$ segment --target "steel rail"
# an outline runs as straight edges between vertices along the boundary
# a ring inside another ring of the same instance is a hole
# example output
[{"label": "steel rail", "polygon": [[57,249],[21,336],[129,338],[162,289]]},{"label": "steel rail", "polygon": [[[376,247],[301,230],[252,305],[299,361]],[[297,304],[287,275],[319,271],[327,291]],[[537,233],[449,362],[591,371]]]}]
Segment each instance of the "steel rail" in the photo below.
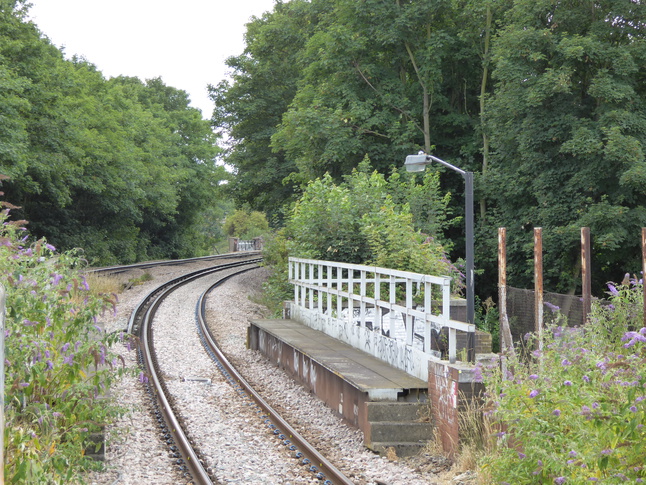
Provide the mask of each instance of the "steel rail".
[{"label": "steel rail", "polygon": [[[151,292],[133,312],[129,326],[129,331],[137,334],[140,339],[140,354],[145,370],[147,371],[151,392],[158,405],[164,421],[166,430],[171,436],[181,457],[177,464],[183,464],[195,485],[210,485],[214,483],[202,464],[200,459],[174,412],[166,394],[165,385],[159,371],[154,350],[152,322],[156,311],[167,296],[178,288],[201,277],[224,270],[251,264],[256,265],[260,259],[256,259],[222,265],[189,273],[166,283]],[[136,325],[135,321],[140,321],[140,325]]]},{"label": "steel rail", "polygon": [[127,332],[133,334],[138,334],[138,329],[137,322],[141,319],[146,309],[157,296],[167,288],[175,285],[183,281],[188,282],[205,275],[206,272],[213,271],[218,271],[238,266],[241,264],[252,263],[257,263],[263,260],[261,257],[254,257],[241,261],[219,265],[212,268],[202,269],[191,272],[169,281],[161,285],[152,291],[140,302],[132,313],[128,321]]},{"label": "steel rail", "polygon": [[125,265],[87,269],[86,273],[95,273],[116,274],[136,269],[144,269],[159,266],[170,266],[191,263],[191,262],[210,261],[224,260],[228,259],[239,258],[246,256],[257,257],[262,253],[259,251],[245,251],[243,252],[227,253],[219,255],[215,255],[173,260],[150,261]]},{"label": "steel rail", "polygon": [[289,437],[294,444],[299,447],[303,455],[313,464],[318,464],[318,468],[329,482],[338,485],[353,485],[353,482],[349,479],[329,461],[314,447],[276,411],[255,390],[233,366],[218,346],[206,323],[206,298],[211,291],[235,275],[231,275],[223,278],[206,290],[199,298],[197,308],[198,325],[202,336],[204,345],[210,350],[223,367],[246,394],[250,396],[259,408],[263,410],[267,417],[276,427],[283,434]]}]

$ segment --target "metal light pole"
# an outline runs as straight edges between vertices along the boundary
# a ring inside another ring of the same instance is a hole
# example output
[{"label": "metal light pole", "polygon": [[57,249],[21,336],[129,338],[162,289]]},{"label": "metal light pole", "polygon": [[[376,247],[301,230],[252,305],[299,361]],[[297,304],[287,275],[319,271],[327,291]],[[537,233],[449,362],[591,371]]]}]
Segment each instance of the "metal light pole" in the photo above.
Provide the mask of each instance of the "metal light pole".
[{"label": "metal light pole", "polygon": [[430,165],[434,161],[462,175],[465,181],[465,226],[466,248],[466,288],[467,310],[467,323],[471,324],[475,324],[474,282],[474,221],[473,198],[473,172],[468,172],[461,169],[432,155],[428,155],[424,153],[416,155],[410,155],[406,157],[405,166],[408,172],[419,172],[424,171],[426,165]]}]

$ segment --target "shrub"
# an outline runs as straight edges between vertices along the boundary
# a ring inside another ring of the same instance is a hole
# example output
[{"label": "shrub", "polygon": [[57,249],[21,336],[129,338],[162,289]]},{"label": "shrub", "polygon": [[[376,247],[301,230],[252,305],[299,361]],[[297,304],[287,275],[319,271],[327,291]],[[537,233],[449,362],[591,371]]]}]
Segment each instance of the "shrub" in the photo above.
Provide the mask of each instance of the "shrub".
[{"label": "shrub", "polygon": [[0,277],[6,291],[5,351],[5,423],[4,436],[5,452],[4,475],[8,483],[76,483],[85,469],[98,466],[85,457],[85,450],[91,446],[90,434],[99,430],[121,411],[102,396],[111,383],[122,371],[117,359],[110,349],[119,339],[118,335],[108,335],[96,325],[96,317],[107,308],[116,304],[116,296],[92,293],[84,276],[78,272],[84,263],[73,253],[56,254],[55,249],[44,240],[30,242],[21,223],[8,222],[8,210],[0,214]]},{"label": "shrub", "polygon": [[492,438],[496,446],[483,461],[484,470],[495,483],[525,484],[534,483],[580,484],[598,482],[609,483],[643,483],[646,479],[646,468],[644,464],[644,444],[646,436],[646,329],[635,325],[643,321],[643,282],[634,279],[627,285],[611,285],[610,306],[603,307],[597,302],[585,328],[569,328],[555,324],[547,329],[541,342],[533,335],[526,336],[532,348],[528,363],[510,358],[503,371],[498,365],[483,370],[490,410],[487,414],[499,430]]},{"label": "shrub", "polygon": [[[403,202],[410,195],[413,201],[426,197],[426,205],[416,204],[433,210],[432,214],[445,214],[448,197],[439,197],[438,175],[426,174],[421,186],[417,186],[411,177],[405,182],[397,172],[388,179],[378,172],[370,172],[367,159],[338,185],[329,174],[310,182],[288,216],[286,225],[275,238],[265,242],[265,263],[274,270],[265,291],[281,299],[290,298],[287,280],[287,264],[288,256],[376,266],[428,274],[453,276],[453,289],[456,293],[463,287],[461,275],[448,259],[444,247],[435,235],[427,235],[416,229],[409,204]],[[429,219],[427,214],[423,226],[439,230],[445,223],[444,215]]]},{"label": "shrub", "polygon": [[264,213],[256,211],[249,212],[242,210],[237,210],[226,218],[223,228],[226,234],[233,237],[237,237],[245,240],[249,240],[263,235],[267,233],[269,226],[268,222]]}]

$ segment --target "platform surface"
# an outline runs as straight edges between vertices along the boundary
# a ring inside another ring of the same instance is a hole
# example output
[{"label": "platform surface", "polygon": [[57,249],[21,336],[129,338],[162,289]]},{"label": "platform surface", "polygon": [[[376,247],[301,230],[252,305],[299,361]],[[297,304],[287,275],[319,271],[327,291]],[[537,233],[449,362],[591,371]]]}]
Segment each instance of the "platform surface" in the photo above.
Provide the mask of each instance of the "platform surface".
[{"label": "platform surface", "polygon": [[399,369],[395,368],[371,355],[298,322],[291,320],[276,319],[278,320],[252,320],[251,324],[291,346],[329,370],[338,375],[358,389],[371,394],[376,390],[427,389],[428,383]]}]

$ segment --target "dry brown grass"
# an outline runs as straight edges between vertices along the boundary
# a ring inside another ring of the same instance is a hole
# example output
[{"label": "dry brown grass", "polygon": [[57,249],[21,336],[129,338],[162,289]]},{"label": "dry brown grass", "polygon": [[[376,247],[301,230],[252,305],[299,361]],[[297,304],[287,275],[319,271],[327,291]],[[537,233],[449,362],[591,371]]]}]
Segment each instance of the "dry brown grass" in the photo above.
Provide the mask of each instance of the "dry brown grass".
[{"label": "dry brown grass", "polygon": [[118,294],[123,290],[124,286],[122,281],[116,277],[108,275],[101,275],[94,273],[90,273],[85,276],[91,291],[95,294]]}]

